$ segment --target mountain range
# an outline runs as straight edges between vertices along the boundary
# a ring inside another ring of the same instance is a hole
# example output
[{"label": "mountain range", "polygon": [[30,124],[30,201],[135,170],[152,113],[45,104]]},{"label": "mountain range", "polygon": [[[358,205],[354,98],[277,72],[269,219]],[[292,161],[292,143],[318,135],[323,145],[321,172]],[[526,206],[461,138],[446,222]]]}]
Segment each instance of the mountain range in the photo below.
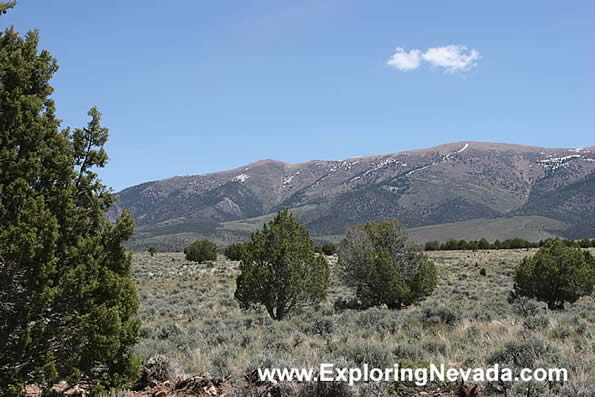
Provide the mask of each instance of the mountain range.
[{"label": "mountain range", "polygon": [[130,243],[131,247],[141,249],[151,246],[163,250],[176,250],[199,238],[209,238],[221,245],[244,240],[280,209],[289,208],[308,228],[315,239],[336,241],[349,225],[385,219],[399,219],[408,227],[413,238],[421,242],[432,239],[464,238],[473,239],[485,237],[491,240],[519,237],[535,240],[552,236],[571,238],[595,237],[595,147],[579,148],[548,148],[485,142],[458,142],[425,149],[331,161],[317,160],[296,164],[272,160],[262,160],[236,169],[201,175],[179,176],[129,187],[118,193],[118,201],[108,215],[114,220],[125,207],[134,214],[138,232]]}]

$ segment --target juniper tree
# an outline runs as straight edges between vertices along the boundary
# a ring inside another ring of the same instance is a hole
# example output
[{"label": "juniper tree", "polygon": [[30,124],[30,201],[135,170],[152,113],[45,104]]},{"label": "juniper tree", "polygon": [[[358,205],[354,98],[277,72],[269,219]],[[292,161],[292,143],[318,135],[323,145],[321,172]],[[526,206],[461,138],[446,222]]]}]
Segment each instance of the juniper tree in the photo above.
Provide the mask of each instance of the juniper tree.
[{"label": "juniper tree", "polygon": [[[95,107],[89,111],[90,121],[85,128],[60,129],[60,121],[56,118],[50,79],[58,68],[56,61],[47,50],[38,51],[39,33],[35,29],[22,37],[11,27],[0,33],[0,339],[0,389],[5,395],[19,394],[26,383],[36,383],[46,387],[63,378],[73,383],[83,377],[100,389],[103,385],[118,385],[138,373],[138,360],[129,350],[138,338],[139,322],[134,318],[139,302],[130,272],[131,256],[120,244],[135,232],[132,215],[125,211],[114,225],[104,217],[115,198],[100,181],[94,170],[105,165],[108,159],[103,147],[108,137],[108,130],[100,125],[101,114]],[[8,7],[0,4],[0,15]]]},{"label": "juniper tree", "polygon": [[399,221],[383,221],[376,223],[370,223],[349,228],[339,248],[339,255],[338,264],[342,277],[347,284],[355,289],[358,297],[364,306],[376,306],[385,304],[390,308],[398,309],[418,301],[431,294],[437,284],[437,272],[434,264],[409,239],[405,228]]},{"label": "juniper tree", "polygon": [[324,254],[329,256],[335,254],[337,250],[337,248],[335,244],[328,242],[322,245],[321,249]]},{"label": "juniper tree", "polygon": [[244,244],[242,243],[233,243],[226,247],[224,251],[224,255],[230,260],[237,261],[241,260],[242,253],[244,248]]},{"label": "juniper tree", "polygon": [[198,240],[193,243],[184,249],[185,257],[187,260],[201,263],[208,260],[213,261],[217,259],[217,249],[216,244],[208,240]]},{"label": "juniper tree", "polygon": [[539,249],[535,255],[523,259],[517,268],[514,277],[514,288],[511,295],[512,301],[520,296],[536,299],[547,303],[550,309],[563,309],[565,302],[573,303],[583,296],[591,294],[595,285],[595,260],[591,254],[579,247],[569,246],[559,239]]},{"label": "juniper tree", "polygon": [[276,320],[284,319],[301,306],[318,303],[325,298],[330,281],[330,270],[328,262],[324,256],[315,254],[314,245],[306,228],[298,222],[286,209],[279,212],[271,222],[264,226],[262,230],[253,233],[250,241],[244,245],[235,295],[243,309],[259,305],[263,305],[271,317]]}]

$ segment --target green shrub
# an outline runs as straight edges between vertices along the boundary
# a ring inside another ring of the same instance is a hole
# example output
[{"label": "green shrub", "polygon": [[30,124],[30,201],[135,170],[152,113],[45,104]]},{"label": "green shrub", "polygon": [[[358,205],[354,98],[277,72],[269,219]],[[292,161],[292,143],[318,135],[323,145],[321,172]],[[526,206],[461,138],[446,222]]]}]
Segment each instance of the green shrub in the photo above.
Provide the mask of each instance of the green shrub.
[{"label": "green shrub", "polygon": [[325,256],[315,254],[314,245],[306,228],[297,222],[294,216],[284,209],[278,213],[273,220],[263,227],[263,229],[252,234],[251,241],[246,244],[240,265],[240,274],[237,278],[235,296],[244,310],[253,306],[264,305],[272,319],[280,320],[291,314],[300,307],[318,303],[325,298],[330,282],[330,268]]},{"label": "green shrub", "polygon": [[342,349],[338,352],[349,361],[359,366],[367,363],[370,367],[383,368],[388,368],[388,366],[392,365],[392,355],[383,343],[372,341],[362,340],[358,340],[354,343],[350,343],[343,345]]},{"label": "green shrub", "polygon": [[459,243],[457,240],[451,239],[441,245],[440,249],[443,250],[455,250],[459,249]]},{"label": "green shrub", "polygon": [[233,348],[229,347],[224,347],[210,354],[210,359],[212,366],[211,370],[213,375],[219,377],[227,377],[231,376],[231,372],[233,367],[233,360],[235,356]]},{"label": "green shrub", "polygon": [[356,323],[362,328],[367,329],[375,327],[385,316],[385,312],[375,307],[373,307],[361,312],[357,318]]},{"label": "green shrub", "polygon": [[442,305],[436,306],[433,305],[424,307],[421,313],[421,322],[426,326],[431,326],[439,324],[453,325],[459,321],[461,317],[460,312],[453,308],[446,306]]},{"label": "green shrub", "polygon": [[513,239],[508,239],[502,242],[501,247],[501,248],[506,249],[512,249],[529,248],[531,244],[526,240],[521,238],[515,238]]},{"label": "green shrub", "polygon": [[311,322],[311,327],[308,331],[309,333],[319,335],[323,337],[333,333],[336,327],[336,325],[333,319],[328,317],[320,316],[316,316]]},{"label": "green shrub", "polygon": [[[538,367],[545,368],[553,366],[553,363],[560,363],[559,351],[555,346],[546,344],[543,340],[532,337],[524,340],[516,340],[505,343],[503,347],[493,352],[488,356],[487,363],[491,365],[497,364],[502,367],[506,367],[511,369],[513,373],[513,378],[518,377],[522,368],[534,368]],[[543,396],[545,390],[538,390],[546,384],[531,382],[520,382],[500,380],[498,382],[490,383],[489,386],[499,391],[498,395],[531,396]]]},{"label": "green shrub", "polygon": [[532,316],[526,317],[523,321],[523,327],[529,330],[544,330],[548,328],[550,324],[550,321],[548,317],[541,315],[537,316]]},{"label": "green shrub", "polygon": [[201,263],[207,261],[213,261],[217,259],[217,250],[216,245],[212,242],[208,240],[199,240],[184,249],[184,253],[187,260]]},{"label": "green shrub", "polygon": [[151,247],[149,248],[147,249],[149,250],[147,250],[151,257],[153,257],[154,256],[156,252],[155,248]]},{"label": "green shrub", "polygon": [[486,276],[487,274],[486,270],[485,268],[481,268],[480,271],[480,275],[482,276]]},{"label": "green shrub", "polygon": [[427,251],[433,251],[440,250],[440,242],[436,240],[432,240],[434,241],[429,241],[425,243],[424,250]]},{"label": "green shrub", "polygon": [[490,249],[491,245],[487,239],[485,238],[481,238],[478,242],[478,248],[482,250],[489,249]]},{"label": "green shrub", "polygon": [[496,351],[490,354],[487,361],[490,364],[508,365],[518,368],[533,368],[538,359],[546,358],[554,355],[559,352],[552,345],[547,345],[542,339],[530,339],[521,341],[512,341],[505,344],[502,349]]},{"label": "green shrub", "polygon": [[405,228],[399,221],[384,221],[377,223],[372,223],[351,227],[347,232],[340,246],[338,264],[345,282],[356,289],[357,296],[365,307],[385,305],[392,309],[398,309],[420,300],[431,294],[437,284],[437,272],[435,266],[409,239]]},{"label": "green shrub", "polygon": [[333,255],[337,252],[337,248],[335,244],[328,242],[324,244],[323,244],[321,248],[323,254],[328,256]]},{"label": "green shrub", "polygon": [[570,247],[561,241],[555,241],[549,246],[542,247],[534,256],[524,258],[516,270],[514,277],[514,289],[512,295],[513,299],[520,296],[538,299],[547,303],[550,309],[563,309],[565,302],[573,303],[582,296],[591,295],[595,281],[595,260],[590,253],[577,247]]},{"label": "green shrub", "polygon": [[242,252],[243,254],[244,244],[240,243],[234,243],[225,248],[224,253],[225,256],[230,260],[237,261],[241,260]]},{"label": "green shrub", "polygon": [[[512,295],[513,300],[509,296],[509,301],[512,305],[513,310],[517,315],[521,317],[536,316],[541,312],[546,310],[545,304],[539,302],[535,300],[522,296],[518,297],[514,297],[514,292]],[[543,305],[543,307],[540,306]]]},{"label": "green shrub", "polygon": [[346,298],[342,297],[338,297],[334,302],[334,309],[338,311],[346,310],[347,309],[358,310],[363,308],[361,301],[356,297]]}]

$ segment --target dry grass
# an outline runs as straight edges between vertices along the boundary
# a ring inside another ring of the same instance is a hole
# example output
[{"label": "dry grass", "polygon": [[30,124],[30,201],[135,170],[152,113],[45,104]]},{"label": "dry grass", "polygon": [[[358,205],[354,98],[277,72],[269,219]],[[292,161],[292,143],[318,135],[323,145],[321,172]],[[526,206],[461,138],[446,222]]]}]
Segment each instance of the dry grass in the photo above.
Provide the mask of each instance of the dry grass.
[{"label": "dry grass", "polygon": [[[359,366],[364,362],[380,367],[390,367],[395,363],[425,366],[431,361],[453,367],[486,367],[495,361],[504,362],[510,349],[521,352],[519,360],[537,367],[564,367],[570,371],[570,380],[564,385],[533,384],[537,395],[576,395],[595,392],[595,323],[594,296],[585,297],[562,312],[550,312],[540,304],[533,315],[522,314],[506,301],[512,286],[512,274],[517,263],[530,252],[523,250],[496,251],[439,251],[430,253],[439,270],[439,284],[433,295],[419,305],[399,311],[380,309],[336,311],[333,306],[335,299],[352,295],[351,291],[334,278],[327,301],[318,307],[309,308],[285,321],[273,322],[264,311],[242,311],[233,297],[238,264],[221,257],[214,264],[196,264],[186,261],[181,253],[135,254],[134,271],[141,299],[142,339],[135,349],[145,358],[158,353],[168,356],[179,373],[229,376],[238,381],[249,371],[260,366],[286,366],[309,367],[325,362]],[[352,395],[367,395],[373,392],[386,396],[396,389],[394,384],[360,384],[349,391]],[[527,384],[516,383],[511,385],[484,385],[488,394],[495,393],[503,386],[509,389],[509,395],[526,395]],[[486,268],[486,276],[480,274],[481,268]],[[333,265],[337,257],[329,257]]]}]

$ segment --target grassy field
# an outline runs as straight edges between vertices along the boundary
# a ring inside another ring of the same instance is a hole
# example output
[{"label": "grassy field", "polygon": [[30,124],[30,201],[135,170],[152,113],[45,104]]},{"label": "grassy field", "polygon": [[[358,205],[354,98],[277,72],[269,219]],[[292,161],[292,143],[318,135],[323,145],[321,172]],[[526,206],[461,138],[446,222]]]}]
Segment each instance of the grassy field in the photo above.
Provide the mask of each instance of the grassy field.
[{"label": "grassy field", "polygon": [[[503,240],[521,236],[530,241],[537,241],[548,238],[563,235],[570,225],[561,221],[541,216],[505,216],[494,218],[484,218],[418,227],[409,229],[409,235],[415,241],[422,244],[430,240],[445,241],[452,238],[457,239],[473,240],[484,237],[491,241],[498,239]],[[150,225],[138,226],[136,235],[127,243],[128,248],[140,251],[144,251],[151,247],[161,251],[180,251],[186,246],[199,239],[208,239],[223,247],[235,242],[248,240],[252,232],[262,229],[262,226],[273,218],[276,213],[271,213],[264,216],[222,223],[210,230],[200,230],[203,226],[186,223],[182,220],[168,221],[158,225]],[[292,213],[302,217],[303,221],[320,209],[312,204],[292,209]],[[341,233],[336,235],[313,235],[314,239],[319,242],[326,241],[337,243],[344,237]],[[481,230],[481,235],[477,237],[477,230]]]},{"label": "grassy field", "polygon": [[[181,253],[135,254],[134,271],[141,300],[142,339],[135,349],[145,359],[155,354],[166,355],[179,374],[210,374],[216,376],[230,376],[233,382],[242,382],[244,375],[259,367],[315,367],[320,363],[333,363],[341,367],[361,366],[364,362],[379,368],[391,367],[396,363],[406,366],[428,366],[430,362],[443,363],[451,367],[487,367],[495,363],[509,367],[561,367],[569,369],[569,380],[566,384],[522,383],[482,385],[486,395],[502,395],[505,389],[509,396],[526,396],[528,387],[532,388],[534,396],[560,395],[571,396],[592,396],[595,391],[595,296],[585,297],[561,312],[549,312],[543,304],[510,305],[507,296],[512,287],[512,270],[523,257],[534,252],[523,250],[495,251],[441,251],[429,253],[439,269],[439,284],[433,295],[418,305],[399,311],[376,308],[363,311],[335,310],[333,303],[337,298],[349,298],[353,293],[334,278],[326,302],[319,307],[309,308],[288,320],[273,322],[264,311],[242,311],[233,297],[238,264],[221,257],[213,264],[197,264],[186,261]],[[336,383],[337,395],[397,395],[411,384],[362,383],[352,387]],[[294,392],[315,394],[315,385],[283,385]],[[328,257],[333,265],[337,262],[335,257]]]},{"label": "grassy field", "polygon": [[[474,240],[483,237],[490,241],[510,239],[521,236],[529,241],[537,241],[548,238],[553,238],[562,234],[570,225],[558,220],[541,216],[511,216],[509,217],[501,217],[490,219],[475,219],[451,223],[413,228],[409,230],[410,235],[413,240],[421,243],[432,240],[445,241],[449,239],[457,239]],[[477,236],[477,230],[481,230],[481,236]]]}]

